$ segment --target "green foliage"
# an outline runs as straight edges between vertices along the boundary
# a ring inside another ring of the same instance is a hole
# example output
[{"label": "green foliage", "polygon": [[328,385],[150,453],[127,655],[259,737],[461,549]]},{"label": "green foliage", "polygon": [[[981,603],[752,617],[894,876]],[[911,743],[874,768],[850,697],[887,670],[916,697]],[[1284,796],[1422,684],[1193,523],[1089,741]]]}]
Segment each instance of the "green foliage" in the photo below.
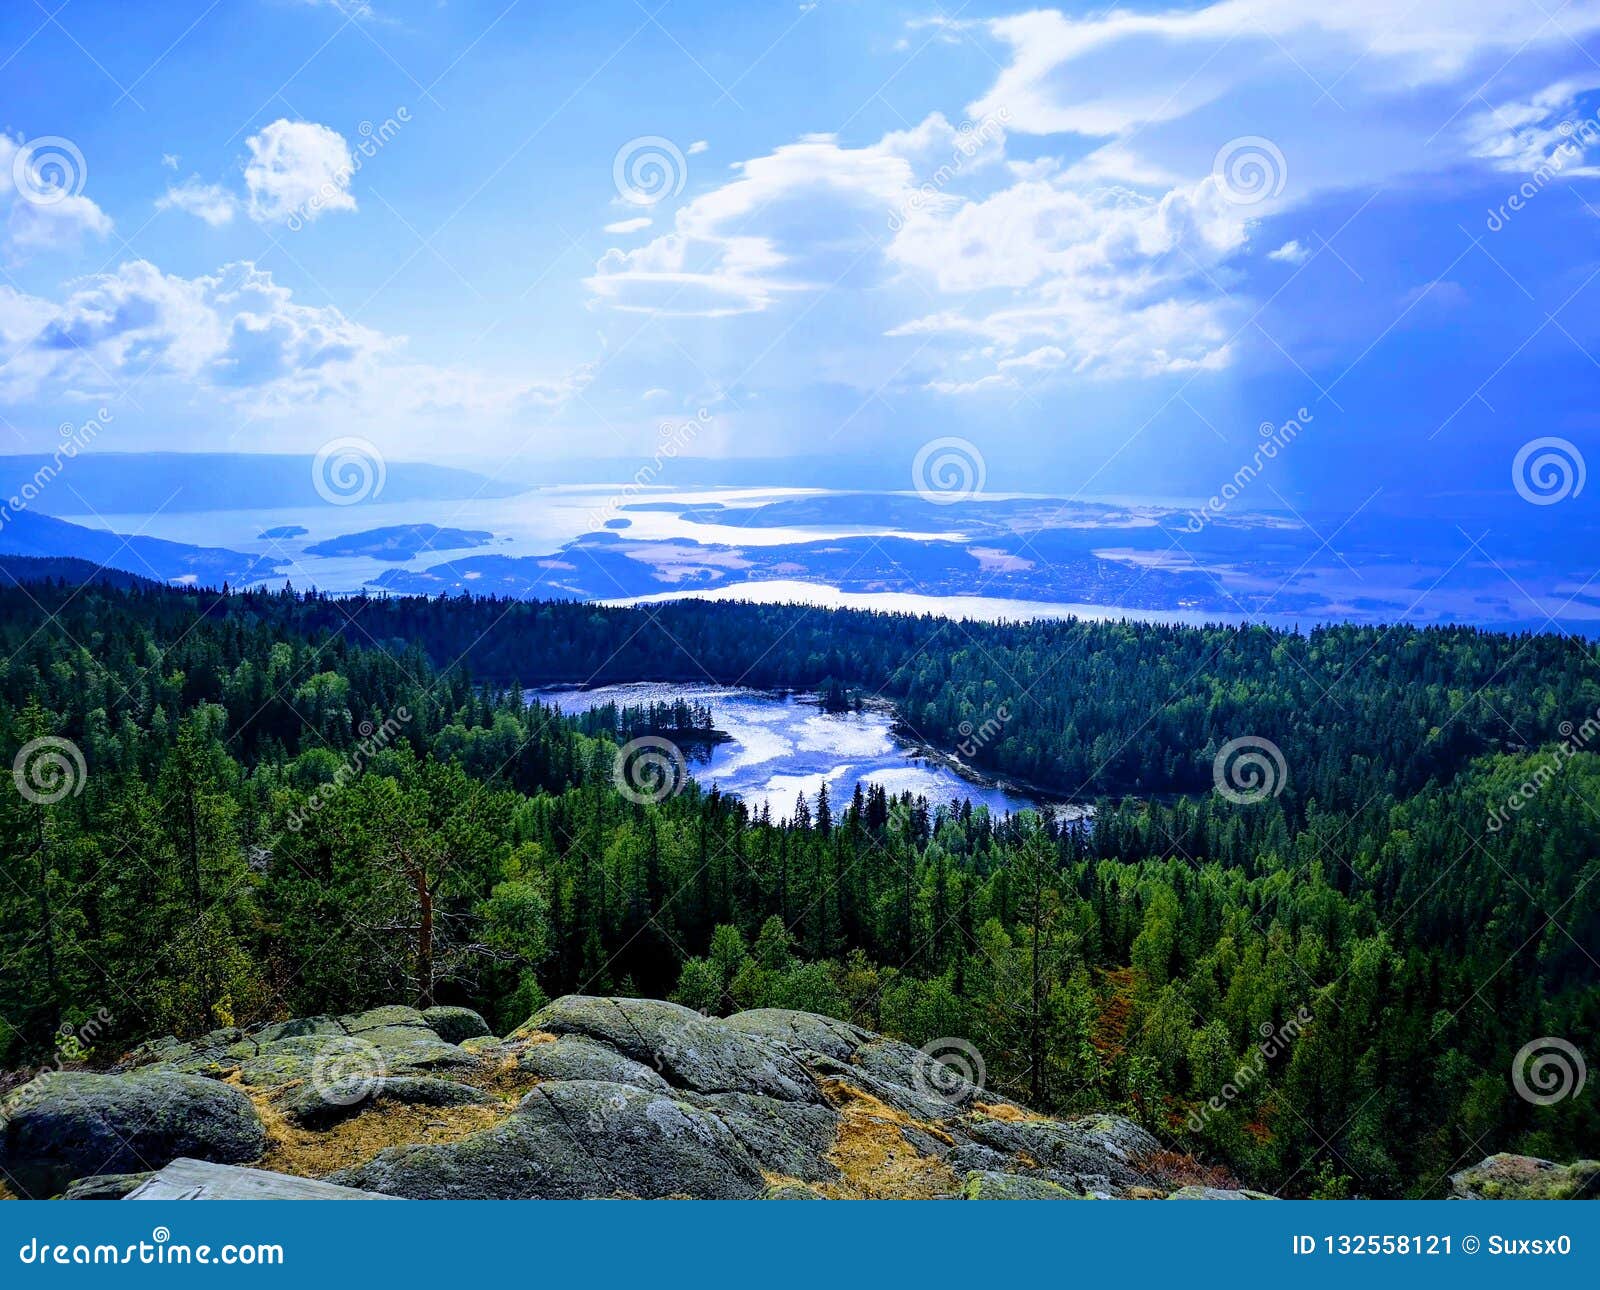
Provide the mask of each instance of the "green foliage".
[{"label": "green foliage", "polygon": [[[255,594],[215,602],[181,591],[37,588],[0,593],[0,740],[6,755],[46,735],[72,739],[88,767],[81,792],[47,804],[0,793],[0,1063],[49,1061],[63,1024],[106,1013],[92,1050],[107,1061],[138,1039],[404,1000],[468,1003],[508,1031],[557,993],[633,991],[716,1013],[761,1006],[824,1012],[923,1045],[958,1037],[976,1046],[992,1088],[1057,1113],[1126,1107],[1171,1147],[1227,1164],[1252,1183],[1300,1194],[1432,1194],[1466,1154],[1521,1149],[1562,1157],[1600,1154],[1600,1113],[1591,1097],[1535,1108],[1510,1089],[1510,1057],[1532,1037],[1557,1034],[1592,1053],[1600,1022],[1600,893],[1591,804],[1600,801],[1600,757],[1506,742],[1553,740],[1600,704],[1582,647],[1560,638],[1445,631],[1331,629],[1306,635],[1068,623],[966,627],[976,648],[950,649],[932,620],[748,606],[657,606],[661,624],[591,606],[416,600],[354,602]],[[568,718],[522,699],[507,683],[677,675],[692,655],[693,677],[890,694],[920,732],[949,746],[1008,701],[1013,715],[975,756],[983,765],[1060,789],[1139,790],[1139,798],[1102,801],[1086,828],[861,793],[776,823],[698,786],[655,806],[622,798],[611,779],[617,738],[648,729],[709,738],[703,712],[686,703]],[[1291,768],[1281,796],[1243,807],[1208,792],[1215,749],[1242,732],[1273,737]],[[1032,682],[1027,700],[1008,699],[1012,676]]]}]

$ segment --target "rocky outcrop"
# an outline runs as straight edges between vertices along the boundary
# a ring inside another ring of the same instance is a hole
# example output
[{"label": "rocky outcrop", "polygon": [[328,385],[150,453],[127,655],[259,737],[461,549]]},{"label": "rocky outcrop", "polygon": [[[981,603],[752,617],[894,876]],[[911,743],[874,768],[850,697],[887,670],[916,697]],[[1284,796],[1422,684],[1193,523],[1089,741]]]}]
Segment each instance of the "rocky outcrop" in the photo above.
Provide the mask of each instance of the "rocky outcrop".
[{"label": "rocky outcrop", "polygon": [[1487,1199],[1536,1200],[1549,1199],[1600,1199],[1600,1161],[1589,1160],[1560,1164],[1533,1157],[1508,1154],[1496,1154],[1469,1168],[1451,1175],[1450,1199],[1478,1200]]},{"label": "rocky outcrop", "polygon": [[144,1045],[115,1074],[70,1077],[89,1084],[50,1084],[40,1109],[11,1111],[0,1140],[0,1164],[10,1179],[30,1178],[29,1192],[86,1197],[119,1196],[176,1156],[237,1164],[389,1195],[417,1198],[875,1198],[1070,1199],[1167,1196],[1182,1181],[1156,1139],[1130,1121],[1109,1115],[1060,1120],[1039,1115],[990,1091],[910,1045],[823,1016],[766,1008],[719,1020],[654,1000],[568,996],[549,1004],[506,1038],[493,1037],[479,1015],[460,1008],[383,1007],[344,1017],[315,1017]]},{"label": "rocky outcrop", "polygon": [[237,1164],[260,1157],[266,1148],[266,1134],[252,1101],[240,1091],[213,1080],[169,1070],[152,1069],[122,1076],[82,1072],[56,1072],[18,1090],[0,1108],[0,1164],[20,1195],[50,1197],[76,1178],[107,1174],[124,1174],[160,1168],[181,1155]]}]

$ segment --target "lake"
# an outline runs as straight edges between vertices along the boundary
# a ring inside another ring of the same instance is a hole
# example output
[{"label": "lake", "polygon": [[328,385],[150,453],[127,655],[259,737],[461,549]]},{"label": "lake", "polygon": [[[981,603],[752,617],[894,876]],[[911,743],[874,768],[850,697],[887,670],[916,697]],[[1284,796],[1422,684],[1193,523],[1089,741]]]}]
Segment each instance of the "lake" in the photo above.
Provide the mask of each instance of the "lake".
[{"label": "lake", "polygon": [[892,710],[877,704],[858,712],[828,713],[813,696],[742,688],[646,682],[579,690],[530,690],[527,697],[572,713],[607,704],[638,705],[682,699],[710,707],[715,727],[731,738],[691,757],[690,772],[705,788],[714,785],[744,801],[755,812],[768,805],[775,819],[791,816],[799,792],[813,803],[824,782],[836,811],[848,803],[857,783],[882,786],[892,797],[908,791],[936,805],[968,800],[998,815],[1040,808],[1041,802],[1022,793],[971,781],[948,766],[917,756],[908,741],[895,729]]}]

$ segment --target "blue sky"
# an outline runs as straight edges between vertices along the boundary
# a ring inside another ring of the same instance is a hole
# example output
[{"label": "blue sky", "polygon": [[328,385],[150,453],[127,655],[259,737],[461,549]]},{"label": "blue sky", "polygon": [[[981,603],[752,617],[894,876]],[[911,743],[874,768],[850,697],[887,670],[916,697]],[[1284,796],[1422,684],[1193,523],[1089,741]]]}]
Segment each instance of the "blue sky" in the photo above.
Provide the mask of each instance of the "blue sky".
[{"label": "blue sky", "polygon": [[667,426],[693,421],[697,456],[836,456],[847,487],[859,462],[908,464],[929,438],[959,434],[982,450],[989,487],[1206,496],[1228,479],[1265,424],[1312,414],[1272,484],[1286,502],[1347,509],[1376,490],[1448,511],[1453,495],[1504,490],[1514,453],[1536,435],[1592,442],[1600,331],[1595,318],[1600,159],[1600,0],[1244,1],[1106,9],[934,4],[468,3],[464,0],[177,0],[161,5],[26,0],[0,16],[0,431],[7,452],[50,448],[62,424],[110,409],[99,447],[311,452],[337,434],[366,435],[390,457],[460,461],[527,478],[553,457],[648,458]]}]

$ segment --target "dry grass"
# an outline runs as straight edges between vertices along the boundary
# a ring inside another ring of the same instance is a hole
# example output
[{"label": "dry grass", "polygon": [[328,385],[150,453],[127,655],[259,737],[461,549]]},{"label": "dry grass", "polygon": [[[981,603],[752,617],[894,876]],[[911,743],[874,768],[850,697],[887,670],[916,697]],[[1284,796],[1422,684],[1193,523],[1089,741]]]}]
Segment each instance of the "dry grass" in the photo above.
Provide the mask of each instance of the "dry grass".
[{"label": "dry grass", "polygon": [[1014,1123],[1033,1122],[1047,1122],[1051,1118],[1008,1103],[988,1104],[977,1102],[973,1109],[991,1119]]},{"label": "dry grass", "polygon": [[1223,1166],[1202,1164],[1192,1156],[1170,1151],[1160,1151],[1134,1162],[1137,1167],[1173,1189],[1193,1185],[1237,1191],[1242,1184]]},{"label": "dry grass", "polygon": [[919,1122],[862,1091],[837,1080],[823,1080],[824,1089],[841,1116],[836,1138],[826,1157],[841,1173],[841,1181],[813,1184],[814,1190],[830,1199],[929,1199],[951,1195],[957,1190],[958,1179],[942,1161],[919,1152],[903,1137],[902,1128],[916,1128],[948,1142],[949,1136],[935,1126]]},{"label": "dry grass", "polygon": [[497,1123],[511,1113],[516,1101],[456,1107],[428,1107],[383,1101],[322,1132],[303,1128],[286,1119],[269,1098],[293,1084],[271,1090],[243,1087],[236,1075],[227,1080],[250,1096],[266,1131],[269,1147],[255,1167],[275,1172],[314,1178],[368,1161],[380,1151],[393,1146],[451,1143]]}]

